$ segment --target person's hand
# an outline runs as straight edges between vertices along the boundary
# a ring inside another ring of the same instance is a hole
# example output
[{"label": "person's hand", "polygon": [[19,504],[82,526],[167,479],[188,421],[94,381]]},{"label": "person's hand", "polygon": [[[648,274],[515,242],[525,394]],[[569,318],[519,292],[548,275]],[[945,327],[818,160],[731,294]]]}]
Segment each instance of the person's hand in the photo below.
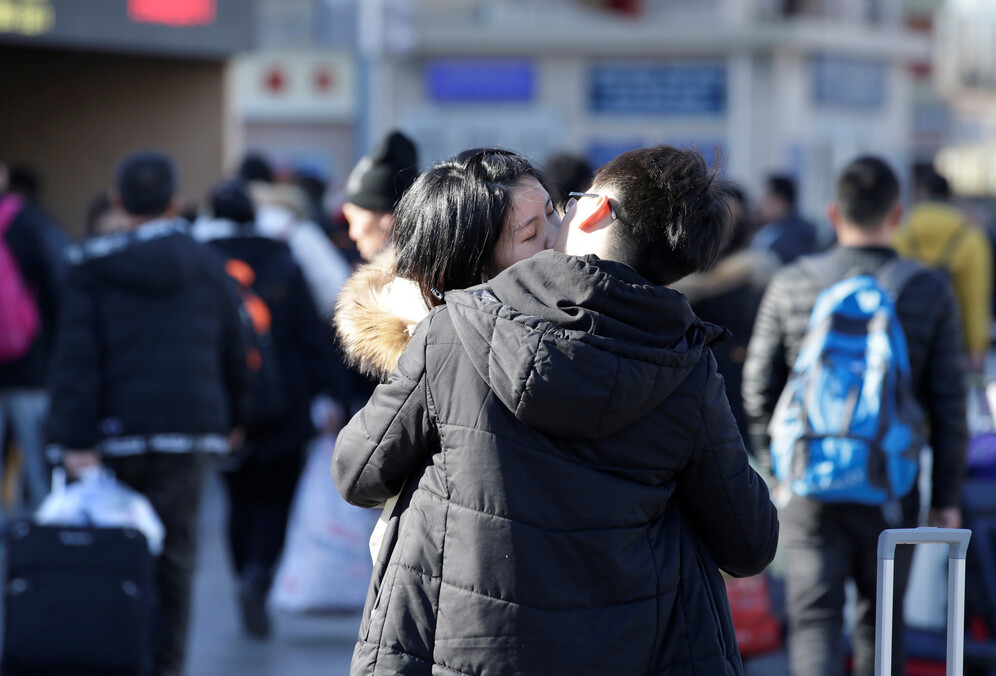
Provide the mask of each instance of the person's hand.
[{"label": "person's hand", "polygon": [[984,385],[984,377],[987,358],[987,352],[984,350],[970,352],[968,359],[968,368],[970,375],[983,376],[982,379]]},{"label": "person's hand", "polygon": [[313,424],[320,433],[333,436],[339,432],[346,422],[345,409],[340,403],[324,395],[319,395],[312,403],[311,412]]},{"label": "person's hand", "polygon": [[63,457],[63,462],[67,475],[72,479],[79,479],[85,470],[92,467],[100,467],[102,463],[99,455],[92,450],[65,450]]},{"label": "person's hand", "polygon": [[331,435],[336,435],[341,430],[345,423],[345,413],[342,407],[333,402],[334,405],[327,411],[320,429],[324,434]]},{"label": "person's hand", "polygon": [[245,428],[237,427],[230,432],[228,440],[229,444],[229,452],[233,453],[239,449],[244,442],[246,437],[246,433]]},{"label": "person's hand", "polygon": [[931,508],[928,515],[928,526],[943,528],[960,528],[962,524],[961,513],[959,507],[947,507],[945,508]]}]

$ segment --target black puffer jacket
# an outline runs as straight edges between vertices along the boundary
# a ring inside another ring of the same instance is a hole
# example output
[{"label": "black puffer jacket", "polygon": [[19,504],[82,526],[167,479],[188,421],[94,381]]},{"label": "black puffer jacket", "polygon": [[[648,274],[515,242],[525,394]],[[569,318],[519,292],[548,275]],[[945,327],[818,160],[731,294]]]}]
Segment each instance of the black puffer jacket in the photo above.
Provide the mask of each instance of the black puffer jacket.
[{"label": "black puffer jacket", "polygon": [[[949,283],[942,275],[926,271],[909,282],[897,302],[896,312],[906,337],[916,397],[927,414],[930,446],[933,452],[932,507],[947,507],[959,505],[967,436],[965,407],[966,397],[961,333],[956,302]],[[817,296],[822,290],[820,284],[804,266],[796,264],[781,270],[769,285],[758,312],[744,367],[743,397],[755,453],[770,468],[770,440],[768,426],[776,404],[799,352]],[[820,257],[839,269],[839,280],[861,274],[874,274],[897,255],[892,249],[883,248],[838,247]]]},{"label": "black puffer jacket", "polygon": [[70,449],[94,448],[108,455],[130,455],[148,452],[226,451],[228,431],[241,422],[241,407],[246,379],[246,364],[237,299],[220,257],[183,233],[183,224],[160,221],[144,225],[134,232],[94,238],[67,250],[71,266],[66,283],[49,387],[52,398],[48,438],[55,446]]},{"label": "black puffer jacket", "polygon": [[352,674],[742,674],[720,571],[746,576],[761,571],[774,555],[779,525],[766,488],[750,467],[708,345],[724,332],[695,318],[681,294],[649,284],[624,264],[547,252],[509,268],[486,286],[448,294],[446,305],[421,322],[394,375],[339,435],[332,472],[341,495],[357,505],[374,506],[398,492],[409,474],[416,486],[379,592],[362,624]]}]

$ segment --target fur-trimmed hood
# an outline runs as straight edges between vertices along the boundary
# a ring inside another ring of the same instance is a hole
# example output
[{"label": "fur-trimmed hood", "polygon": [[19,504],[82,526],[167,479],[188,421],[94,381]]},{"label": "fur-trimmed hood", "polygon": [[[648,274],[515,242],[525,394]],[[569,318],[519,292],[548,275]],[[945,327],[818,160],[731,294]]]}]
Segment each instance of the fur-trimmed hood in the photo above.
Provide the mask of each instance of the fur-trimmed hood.
[{"label": "fur-trimmed hood", "polygon": [[397,277],[394,271],[394,251],[388,249],[371,262],[360,267],[344,285],[337,304],[334,319],[335,329],[350,365],[366,375],[385,382],[395,369],[401,356],[411,339],[415,327],[429,312],[415,284],[409,280]]}]

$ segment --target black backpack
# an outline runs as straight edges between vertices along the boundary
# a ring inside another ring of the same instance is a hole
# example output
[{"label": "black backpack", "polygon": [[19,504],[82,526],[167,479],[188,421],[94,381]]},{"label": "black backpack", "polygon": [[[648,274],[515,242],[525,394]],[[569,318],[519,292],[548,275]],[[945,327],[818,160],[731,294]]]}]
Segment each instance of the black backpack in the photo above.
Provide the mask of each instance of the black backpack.
[{"label": "black backpack", "polygon": [[246,422],[249,427],[265,427],[281,423],[289,412],[289,399],[287,389],[272,333],[272,313],[259,291],[259,275],[246,261],[230,257],[225,264],[226,271],[237,283],[248,370],[250,375],[250,384],[246,410]]}]

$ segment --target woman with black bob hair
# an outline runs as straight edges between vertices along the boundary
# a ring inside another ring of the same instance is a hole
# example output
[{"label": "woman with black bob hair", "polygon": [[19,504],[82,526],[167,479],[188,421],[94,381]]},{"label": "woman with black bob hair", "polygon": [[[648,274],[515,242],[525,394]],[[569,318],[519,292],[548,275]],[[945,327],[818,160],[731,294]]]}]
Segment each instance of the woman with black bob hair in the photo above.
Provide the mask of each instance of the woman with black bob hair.
[{"label": "woman with black bob hair", "polygon": [[[445,303],[445,292],[476,286],[513,264],[552,247],[560,224],[559,200],[552,198],[544,175],[525,157],[509,150],[482,148],[463,152],[426,170],[403,195],[395,211],[394,241],[377,259],[359,268],[342,290],[333,321],[348,362],[366,375],[384,382],[392,376],[420,321],[426,317],[432,308]],[[374,570],[364,611],[364,627],[368,625],[374,599],[382,586],[390,557],[399,536],[400,521],[420,478],[415,474],[394,488],[396,495],[383,505],[382,515],[370,541]]]},{"label": "woman with black bob hair", "polygon": [[394,370],[417,325],[432,308],[444,302],[444,292],[478,285],[515,263],[552,247],[559,224],[558,195],[552,196],[545,176],[523,155],[504,149],[484,148],[464,151],[451,159],[437,163],[420,175],[400,200],[395,211],[394,245],[356,272],[344,288],[336,308],[335,321],[338,337],[352,366],[383,382]]}]

